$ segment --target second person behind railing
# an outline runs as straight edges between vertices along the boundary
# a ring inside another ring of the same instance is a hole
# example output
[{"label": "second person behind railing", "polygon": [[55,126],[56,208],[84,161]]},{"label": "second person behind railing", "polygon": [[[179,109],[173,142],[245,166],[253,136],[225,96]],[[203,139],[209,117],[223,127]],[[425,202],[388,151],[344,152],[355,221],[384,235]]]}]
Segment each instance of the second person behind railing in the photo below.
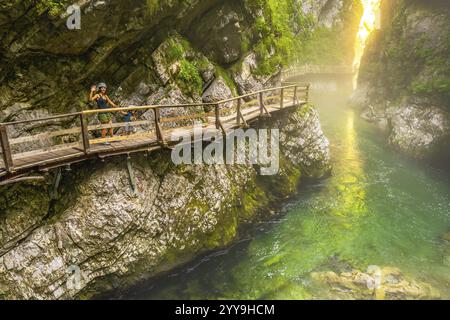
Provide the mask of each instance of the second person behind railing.
[{"label": "second person behind railing", "polygon": [[[108,97],[107,92],[107,86],[104,82],[97,85],[99,86],[93,85],[91,88],[90,97],[90,101],[95,101],[99,109],[109,109],[112,107],[117,108],[118,106]],[[99,113],[98,118],[101,124],[104,125],[108,124],[112,124],[112,114],[108,112],[103,113]],[[108,132],[111,137],[114,137],[114,132],[112,127],[108,129],[104,128],[101,131],[101,136],[104,140],[106,137]],[[105,144],[110,145],[106,141]]]}]

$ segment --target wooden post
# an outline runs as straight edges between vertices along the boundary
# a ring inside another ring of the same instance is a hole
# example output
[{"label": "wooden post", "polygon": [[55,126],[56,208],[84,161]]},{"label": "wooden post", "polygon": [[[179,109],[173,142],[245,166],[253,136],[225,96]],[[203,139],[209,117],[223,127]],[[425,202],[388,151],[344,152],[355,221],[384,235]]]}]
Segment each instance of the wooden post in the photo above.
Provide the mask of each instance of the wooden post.
[{"label": "wooden post", "polygon": [[295,107],[297,100],[297,86],[295,86],[294,90],[294,94],[293,103]]},{"label": "wooden post", "polygon": [[249,127],[245,119],[245,118],[242,113],[242,106],[241,99],[238,99],[238,116],[237,123],[239,127],[241,123],[241,121],[245,128],[247,128]]},{"label": "wooden post", "polygon": [[2,125],[0,125],[0,139],[3,156],[4,163],[6,171],[11,172],[13,171],[13,162],[11,150],[8,137],[7,130],[6,126]]},{"label": "wooden post", "polygon": [[281,89],[280,98],[280,109],[283,109],[284,105],[284,88]]},{"label": "wooden post", "polygon": [[241,122],[241,100],[242,99],[238,98],[237,103],[237,125],[240,126]]},{"label": "wooden post", "polygon": [[220,129],[220,108],[218,104],[216,104],[215,107],[215,119],[216,129]]},{"label": "wooden post", "polygon": [[89,131],[88,128],[88,122],[84,113],[81,113],[80,116],[81,130],[82,136],[83,150],[86,155],[90,153]]},{"label": "wooden post", "polygon": [[161,119],[160,112],[159,108],[154,108],[155,124],[157,138],[159,143],[163,146],[167,146],[166,142],[165,141],[161,125]]},{"label": "wooden post", "polygon": [[306,98],[306,103],[309,103],[310,86],[310,84],[307,85]]},{"label": "wooden post", "polygon": [[259,94],[260,110],[260,115],[263,116],[264,112],[264,105],[263,94],[261,91]]}]

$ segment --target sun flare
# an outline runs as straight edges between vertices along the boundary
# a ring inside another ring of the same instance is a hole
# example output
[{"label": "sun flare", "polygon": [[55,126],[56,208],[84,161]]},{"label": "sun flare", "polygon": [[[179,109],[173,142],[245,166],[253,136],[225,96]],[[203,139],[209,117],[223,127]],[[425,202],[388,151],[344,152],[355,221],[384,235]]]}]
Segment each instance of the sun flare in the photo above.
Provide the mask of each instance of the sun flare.
[{"label": "sun flare", "polygon": [[353,67],[354,65],[355,70],[358,70],[360,65],[361,59],[363,55],[367,40],[372,31],[380,27],[380,6],[381,0],[361,0],[364,10],[361,20],[358,32],[355,47],[355,57]]}]

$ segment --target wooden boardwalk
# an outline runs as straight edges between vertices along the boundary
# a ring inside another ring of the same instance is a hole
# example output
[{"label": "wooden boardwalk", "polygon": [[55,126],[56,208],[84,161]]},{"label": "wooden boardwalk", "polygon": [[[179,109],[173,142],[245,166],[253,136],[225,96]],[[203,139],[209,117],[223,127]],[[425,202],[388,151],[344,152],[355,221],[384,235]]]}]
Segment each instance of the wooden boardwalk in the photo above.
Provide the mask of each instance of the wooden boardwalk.
[{"label": "wooden boardwalk", "polygon": [[[175,130],[193,130],[194,123],[200,123],[204,132],[211,130],[220,130],[225,135],[234,129],[244,127],[261,117],[269,117],[273,114],[282,110],[307,104],[309,97],[309,84],[295,84],[286,86],[262,90],[241,96],[213,103],[199,104],[134,106],[104,110],[89,110],[77,113],[58,115],[50,117],[5,123],[0,123],[0,140],[2,149],[0,165],[0,185],[11,183],[34,177],[28,177],[32,172],[46,172],[55,168],[64,167],[93,158],[102,159],[113,156],[141,152],[150,152],[164,148],[171,148],[177,143],[170,140]],[[141,113],[140,119],[129,123],[120,122],[106,125],[95,124],[98,113],[112,113],[129,112]],[[41,126],[47,128],[46,124],[66,121],[72,124],[68,129],[50,130],[33,135],[28,134],[10,138],[10,132],[28,132],[23,128]],[[135,128],[133,132],[127,135],[120,134],[104,139],[96,137],[99,130],[111,128],[124,132],[124,128]],[[15,149],[20,150],[28,150],[15,153]]]},{"label": "wooden boardwalk", "polygon": [[357,70],[353,66],[319,65],[301,65],[295,66],[295,65],[282,71],[282,78],[287,79],[300,76],[311,75],[353,75],[357,74]]}]

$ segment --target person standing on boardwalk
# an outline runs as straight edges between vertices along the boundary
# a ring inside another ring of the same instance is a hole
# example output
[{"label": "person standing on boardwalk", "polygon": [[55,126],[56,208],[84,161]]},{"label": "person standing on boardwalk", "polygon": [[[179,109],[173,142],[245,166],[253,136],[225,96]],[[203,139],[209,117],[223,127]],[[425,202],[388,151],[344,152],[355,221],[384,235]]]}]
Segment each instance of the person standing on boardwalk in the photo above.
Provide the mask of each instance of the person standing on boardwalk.
[{"label": "person standing on boardwalk", "polygon": [[128,136],[129,135],[133,132],[134,132],[134,130],[131,126],[130,123],[136,119],[134,111],[121,111],[121,113],[124,117],[123,116],[123,120],[126,124],[125,128],[124,129],[124,134]]},{"label": "person standing on boardwalk", "polygon": [[[91,88],[90,97],[90,101],[95,101],[99,109],[110,109],[111,107],[115,108],[119,107],[107,96],[107,86],[104,82],[97,85],[99,86],[93,85]],[[101,124],[104,125],[108,124],[112,124],[112,114],[108,112],[103,113],[99,113],[98,118]],[[108,131],[110,136],[113,137],[114,135],[113,127],[108,130],[105,128],[101,130],[101,134],[102,138],[106,138]]]}]

